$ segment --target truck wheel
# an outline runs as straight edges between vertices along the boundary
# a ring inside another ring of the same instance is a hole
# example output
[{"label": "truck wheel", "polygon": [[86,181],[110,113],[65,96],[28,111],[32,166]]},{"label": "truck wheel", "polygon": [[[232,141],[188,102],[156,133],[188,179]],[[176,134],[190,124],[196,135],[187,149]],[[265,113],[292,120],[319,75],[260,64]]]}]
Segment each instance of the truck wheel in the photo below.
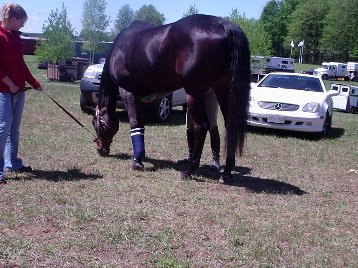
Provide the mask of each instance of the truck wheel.
[{"label": "truck wheel", "polygon": [[322,77],[323,80],[328,80],[329,78],[330,77],[326,74],[325,73]]}]

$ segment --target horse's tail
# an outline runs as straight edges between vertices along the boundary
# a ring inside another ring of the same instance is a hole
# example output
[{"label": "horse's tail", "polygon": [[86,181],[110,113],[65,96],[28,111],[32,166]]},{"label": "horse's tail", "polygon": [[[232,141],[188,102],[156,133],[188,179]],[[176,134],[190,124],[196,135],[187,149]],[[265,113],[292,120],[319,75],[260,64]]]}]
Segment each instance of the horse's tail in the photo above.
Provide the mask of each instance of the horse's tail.
[{"label": "horse's tail", "polygon": [[228,39],[229,51],[230,51],[232,79],[231,80],[231,87],[229,97],[227,120],[226,124],[227,136],[227,154],[234,157],[237,152],[242,155],[246,135],[249,99],[250,91],[250,79],[251,75],[250,62],[250,56],[249,43],[247,37],[239,26],[231,23],[223,24]]}]

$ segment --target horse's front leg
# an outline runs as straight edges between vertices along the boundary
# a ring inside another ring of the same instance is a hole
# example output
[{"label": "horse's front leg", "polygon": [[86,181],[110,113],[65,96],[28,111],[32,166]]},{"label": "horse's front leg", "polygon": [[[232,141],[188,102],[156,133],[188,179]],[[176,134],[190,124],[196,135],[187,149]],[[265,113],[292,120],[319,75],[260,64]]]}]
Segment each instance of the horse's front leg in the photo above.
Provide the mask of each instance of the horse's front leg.
[{"label": "horse's front leg", "polygon": [[144,109],[143,105],[132,93],[120,88],[119,91],[121,95],[122,99],[127,111],[131,130],[130,132],[131,136],[131,140],[133,148],[133,159],[132,170],[137,170],[141,171],[144,170],[144,166],[142,162],[145,155],[145,149],[144,136],[145,132],[144,123]]}]

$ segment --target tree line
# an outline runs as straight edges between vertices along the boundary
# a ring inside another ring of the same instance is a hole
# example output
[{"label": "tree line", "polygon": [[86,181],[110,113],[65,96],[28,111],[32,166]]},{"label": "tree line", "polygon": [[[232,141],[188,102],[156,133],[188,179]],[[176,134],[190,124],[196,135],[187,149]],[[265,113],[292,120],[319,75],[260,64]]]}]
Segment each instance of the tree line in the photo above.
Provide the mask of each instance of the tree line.
[{"label": "tree line", "polygon": [[[258,19],[248,18],[237,9],[233,9],[231,13],[226,18],[241,26],[248,37],[252,55],[291,57],[298,58],[298,44],[303,45],[303,62],[319,64],[323,61],[358,61],[358,0],[268,0],[262,11],[261,15]],[[62,3],[62,9],[49,12],[49,18],[43,26],[43,36],[45,41],[41,42],[36,52],[40,59],[55,62],[62,58],[71,57],[73,42],[74,38],[85,40],[85,48],[93,53],[105,49],[102,45],[104,41],[113,41],[116,35],[122,30],[126,28],[135,20],[140,20],[160,25],[165,23],[165,16],[152,5],[144,5],[135,12],[128,4],[122,5],[113,21],[106,13],[107,5],[107,0],[86,0],[84,4],[81,22],[82,26],[81,32],[75,37],[73,28],[68,19],[66,7]],[[201,13],[193,4],[181,17]]]}]

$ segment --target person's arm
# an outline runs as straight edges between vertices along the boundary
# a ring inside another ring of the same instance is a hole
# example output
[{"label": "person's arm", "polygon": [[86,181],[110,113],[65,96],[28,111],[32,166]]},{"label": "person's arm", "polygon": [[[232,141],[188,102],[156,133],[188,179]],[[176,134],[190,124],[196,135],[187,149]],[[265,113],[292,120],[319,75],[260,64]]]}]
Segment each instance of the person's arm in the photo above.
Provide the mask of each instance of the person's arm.
[{"label": "person's arm", "polygon": [[25,63],[26,71],[26,82],[27,82],[36,90],[41,91],[43,90],[41,85],[33,76],[28,68],[26,64]]}]

